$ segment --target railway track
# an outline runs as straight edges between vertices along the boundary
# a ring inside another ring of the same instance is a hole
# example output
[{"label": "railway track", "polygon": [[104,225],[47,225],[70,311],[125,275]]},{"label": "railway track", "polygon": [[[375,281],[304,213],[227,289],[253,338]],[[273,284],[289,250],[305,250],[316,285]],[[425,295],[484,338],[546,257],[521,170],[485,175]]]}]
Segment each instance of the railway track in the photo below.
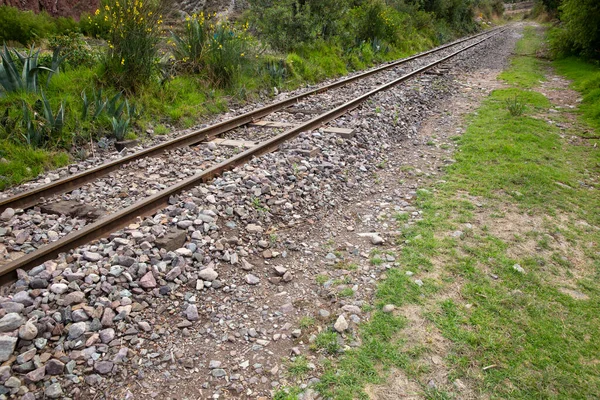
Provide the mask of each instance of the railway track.
[{"label": "railway track", "polygon": [[[14,281],[16,269],[29,269],[76,247],[107,235],[127,225],[137,217],[149,215],[167,204],[170,197],[211,179],[252,159],[275,150],[283,143],[303,132],[318,128],[348,112],[375,94],[408,80],[503,32],[502,27],[475,35],[408,58],[387,64],[363,73],[315,89],[157,145],[119,159],[5,199],[0,200],[0,212],[8,208],[29,208],[52,196],[63,195],[112,173],[118,173],[127,166],[137,166],[149,157],[164,161],[191,152],[190,162],[173,182],[167,182],[170,186],[163,184],[156,188],[156,192],[146,196],[133,197],[136,202],[122,209],[117,209],[121,199],[115,199],[109,215],[15,260],[0,267],[0,276],[3,282]],[[385,83],[379,82],[379,78],[375,78],[376,87],[361,93],[349,101],[341,101],[332,95],[330,101],[332,108],[324,112],[312,110],[305,107],[310,105],[313,97],[337,90],[356,90],[346,88],[367,78],[373,78],[386,71],[395,71],[395,75]],[[233,144],[238,148],[247,148],[236,154],[232,148],[224,150],[207,162],[199,161],[202,157],[194,157],[194,153],[201,153],[206,146],[217,146],[214,141],[218,136],[226,136],[220,140],[220,144]],[[425,64],[412,69],[408,72],[402,69],[406,64],[426,60]],[[268,115],[276,115],[277,122],[260,120]],[[434,60],[427,59],[441,52],[448,53]],[[303,108],[290,108],[300,104]],[[339,133],[350,133],[342,129]],[[144,172],[140,170],[141,180]],[[151,164],[161,164],[155,161]]]}]

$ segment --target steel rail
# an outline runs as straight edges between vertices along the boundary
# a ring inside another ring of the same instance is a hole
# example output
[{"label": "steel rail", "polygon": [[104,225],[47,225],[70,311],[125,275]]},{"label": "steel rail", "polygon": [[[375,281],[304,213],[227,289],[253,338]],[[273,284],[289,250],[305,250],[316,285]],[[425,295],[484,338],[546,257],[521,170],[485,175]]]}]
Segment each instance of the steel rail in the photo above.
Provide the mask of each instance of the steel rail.
[{"label": "steel rail", "polygon": [[124,227],[137,217],[149,215],[168,204],[168,200],[171,196],[196,186],[249,161],[253,158],[270,152],[277,149],[281,144],[293,138],[302,132],[316,128],[346,113],[377,93],[386,90],[442,63],[467,50],[503,32],[503,29],[447,56],[415,70],[401,77],[384,84],[348,102],[314,118],[307,122],[286,131],[264,142],[187,179],[160,192],[136,203],[66,236],[31,253],[0,267],[0,283],[5,283],[14,280],[14,272],[18,269],[29,269],[72,249],[78,246],[95,240]]},{"label": "steel rail", "polygon": [[410,57],[392,62],[356,75],[306,92],[224,121],[150,147],[119,159],[97,166],[81,172],[18,194],[0,200],[0,214],[7,208],[28,208],[38,203],[41,198],[47,198],[56,194],[67,193],[89,182],[118,169],[125,164],[142,158],[155,156],[168,150],[191,145],[213,138],[224,133],[245,125],[274,112],[290,106],[302,99],[331,90],[349,83],[428,55],[501,29],[501,26],[493,29],[473,35],[415,55]]}]

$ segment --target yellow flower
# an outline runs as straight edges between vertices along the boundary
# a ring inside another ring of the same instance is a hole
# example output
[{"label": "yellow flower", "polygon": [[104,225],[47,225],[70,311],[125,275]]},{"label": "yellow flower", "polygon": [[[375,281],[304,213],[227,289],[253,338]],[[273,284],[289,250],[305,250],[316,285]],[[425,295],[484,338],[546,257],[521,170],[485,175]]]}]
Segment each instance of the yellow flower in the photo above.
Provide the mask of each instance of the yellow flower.
[{"label": "yellow flower", "polygon": [[241,53],[240,56],[243,57],[245,56],[245,53]]},{"label": "yellow flower", "polygon": [[125,61],[124,58],[122,58],[121,63],[121,65],[124,65]]},{"label": "yellow flower", "polygon": [[97,9],[95,12],[95,14],[96,16],[100,14],[100,9]]}]

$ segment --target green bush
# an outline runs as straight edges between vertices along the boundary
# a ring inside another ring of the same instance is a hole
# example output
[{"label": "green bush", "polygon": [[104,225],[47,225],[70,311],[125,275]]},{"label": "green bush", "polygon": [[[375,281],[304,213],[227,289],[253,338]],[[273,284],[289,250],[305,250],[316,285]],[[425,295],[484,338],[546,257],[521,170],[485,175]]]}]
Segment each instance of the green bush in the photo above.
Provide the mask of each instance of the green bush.
[{"label": "green bush", "polygon": [[103,63],[105,77],[112,85],[129,93],[135,92],[143,85],[149,82],[158,71],[158,45],[161,39],[162,27],[162,7],[159,0],[104,0],[102,8],[97,11],[97,15],[101,16],[108,21],[110,28],[108,36],[108,51]]},{"label": "green bush", "polygon": [[21,43],[23,45],[28,45],[54,34],[63,34],[72,31],[78,31],[78,24],[71,18],[53,18],[44,12],[36,14],[31,11],[21,11],[14,7],[4,5],[0,7],[0,43],[12,41]]},{"label": "green bush", "polygon": [[207,18],[202,11],[200,14],[194,14],[190,17],[186,17],[184,25],[183,35],[177,35],[171,31],[171,45],[174,47],[172,51],[175,58],[183,63],[185,67],[193,72],[199,72],[203,66],[203,57],[205,53],[206,47],[210,39],[211,29],[212,24],[209,17]]},{"label": "green bush", "polygon": [[600,3],[596,0],[565,0],[559,8],[560,16],[562,23],[560,27],[551,31],[550,38],[551,48],[556,56],[561,57],[574,54],[584,56],[590,58],[600,59]]},{"label": "green bush", "polygon": [[8,6],[0,6],[0,42],[16,41],[24,45],[32,43],[36,40],[44,37],[54,30],[50,18],[47,14],[36,14],[30,11],[21,12],[16,8]]},{"label": "green bush", "polygon": [[391,44],[395,44],[399,42],[401,38],[401,28],[406,21],[406,14],[403,15],[391,7],[387,6],[383,0],[371,0],[365,2],[360,6],[352,10],[351,20],[354,22],[354,36],[358,42],[371,42],[375,40],[380,40]]},{"label": "green bush", "polygon": [[72,32],[65,35],[55,36],[49,39],[48,44],[52,50],[60,49],[61,53],[65,55],[67,64],[74,68],[81,66],[94,67],[100,60],[100,53],[93,50],[91,46],[89,46],[80,33]]},{"label": "green bush", "polygon": [[173,55],[189,70],[196,72],[205,72],[211,81],[218,87],[230,87],[251,64],[253,45],[252,39],[247,33],[247,25],[240,27],[226,20],[222,21],[217,21],[200,13],[186,19],[184,34],[180,36],[172,33]]},{"label": "green bush", "polygon": [[245,28],[240,29],[226,21],[215,23],[214,30],[211,31],[210,39],[206,47],[206,66],[211,80],[219,87],[226,87],[231,85],[243,72],[250,64],[252,46],[251,38],[245,34]]},{"label": "green bush", "polygon": [[302,1],[294,0],[250,0],[250,17],[260,34],[261,38],[276,50],[287,51],[295,49],[298,45],[314,43],[318,39],[329,39],[338,35],[342,27],[342,23],[349,11],[349,3],[345,0],[306,0]]},{"label": "green bush", "polygon": [[85,13],[81,15],[79,24],[81,33],[89,37],[100,38],[108,40],[111,29],[109,19],[102,13],[98,10],[92,15]]},{"label": "green bush", "polygon": [[53,55],[49,62],[49,67],[43,66],[38,61],[41,50],[37,50],[32,46],[28,53],[22,53],[14,49],[12,51],[4,44],[3,51],[0,55],[0,97],[12,93],[22,93],[24,92],[37,93],[39,85],[38,84],[40,72],[47,72],[47,81],[49,82],[53,75],[58,72],[60,65],[63,60],[59,55],[59,51],[55,50]]}]

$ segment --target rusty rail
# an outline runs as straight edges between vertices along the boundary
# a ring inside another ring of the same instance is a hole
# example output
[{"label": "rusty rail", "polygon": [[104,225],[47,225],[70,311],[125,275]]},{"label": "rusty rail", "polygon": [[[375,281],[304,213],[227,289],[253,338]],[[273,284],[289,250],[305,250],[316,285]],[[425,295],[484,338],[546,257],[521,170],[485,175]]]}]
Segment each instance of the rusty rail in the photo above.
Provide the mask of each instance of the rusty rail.
[{"label": "rusty rail", "polygon": [[503,32],[504,28],[472,44],[438,60],[394,80],[380,86],[334,109],[324,113],[296,127],[290,129],[268,140],[200,173],[186,179],[154,195],[149,197],[66,236],[10,263],[0,267],[0,279],[2,284],[14,280],[15,270],[33,268],[47,260],[55,258],[57,255],[104,236],[126,226],[137,217],[149,215],[168,204],[168,200],[171,196],[196,186],[249,161],[253,158],[275,150],[283,143],[295,137],[302,132],[316,128],[350,111],[372,96],[410,79]]},{"label": "rusty rail", "polygon": [[56,194],[67,193],[87,183],[118,169],[125,164],[142,158],[155,156],[168,150],[191,145],[208,140],[229,131],[252,122],[267,115],[290,106],[301,100],[310,96],[328,91],[374,74],[414,60],[500,29],[495,28],[490,30],[476,34],[407,58],[395,61],[354,76],[332,83],[275,103],[230,119],[153,146],[122,158],[91,168],[87,170],[15,195],[4,199],[0,199],[0,214],[7,208],[28,208],[38,203],[41,198],[46,198]]}]

